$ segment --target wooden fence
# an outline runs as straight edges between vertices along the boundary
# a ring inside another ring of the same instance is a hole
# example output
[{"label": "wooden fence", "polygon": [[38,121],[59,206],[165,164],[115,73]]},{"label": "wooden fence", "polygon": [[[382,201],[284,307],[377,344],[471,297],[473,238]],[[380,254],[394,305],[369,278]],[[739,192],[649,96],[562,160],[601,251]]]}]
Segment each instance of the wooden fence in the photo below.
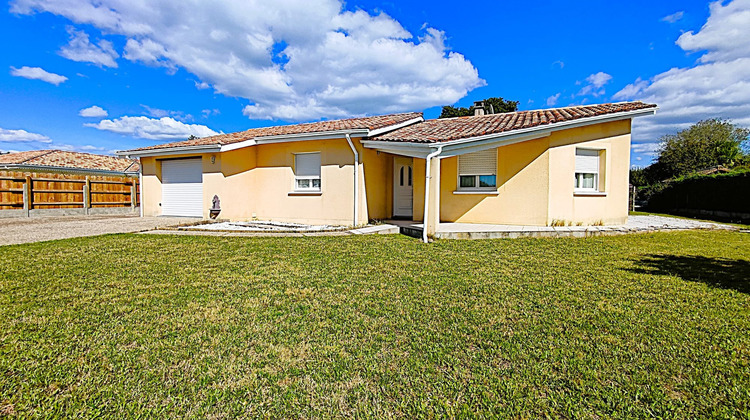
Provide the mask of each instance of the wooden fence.
[{"label": "wooden fence", "polygon": [[107,176],[76,174],[0,171],[0,210],[25,210],[27,217],[30,210],[39,209],[70,209],[77,208],[86,210],[94,208],[136,208],[140,203],[138,178],[129,176]]}]

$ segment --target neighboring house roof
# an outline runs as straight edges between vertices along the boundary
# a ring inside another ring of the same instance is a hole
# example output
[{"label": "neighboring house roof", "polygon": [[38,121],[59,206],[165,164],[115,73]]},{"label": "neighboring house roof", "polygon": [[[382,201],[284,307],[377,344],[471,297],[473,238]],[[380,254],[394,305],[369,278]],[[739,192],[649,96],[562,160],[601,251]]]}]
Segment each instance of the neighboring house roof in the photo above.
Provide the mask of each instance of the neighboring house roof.
[{"label": "neighboring house roof", "polygon": [[139,173],[139,163],[134,160],[110,156],[58,150],[38,150],[5,154],[0,156],[0,169],[22,169],[27,170],[35,168],[47,169],[85,171],[131,173]]},{"label": "neighboring house roof", "polygon": [[411,112],[405,113],[336,120],[278,126],[255,128],[235,133],[223,134],[207,137],[156,145],[127,151],[121,153],[160,149],[210,145],[227,145],[249,140],[257,139],[265,137],[342,131],[351,130],[359,130],[374,131],[401,124],[422,119],[422,113]]},{"label": "neighboring house roof", "polygon": [[438,143],[467,138],[483,136],[543,126],[553,126],[557,124],[592,117],[623,113],[653,108],[657,108],[655,104],[647,104],[640,102],[624,102],[620,103],[603,104],[528,111],[520,111],[507,113],[428,120],[418,124],[414,124],[373,137],[367,140],[372,140],[417,143]]}]

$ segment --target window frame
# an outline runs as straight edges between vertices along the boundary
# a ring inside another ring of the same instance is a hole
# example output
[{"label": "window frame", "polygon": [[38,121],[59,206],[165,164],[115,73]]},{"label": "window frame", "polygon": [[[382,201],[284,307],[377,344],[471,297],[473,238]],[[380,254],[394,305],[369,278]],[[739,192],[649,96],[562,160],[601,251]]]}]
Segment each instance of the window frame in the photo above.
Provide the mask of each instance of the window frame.
[{"label": "window frame", "polygon": [[[596,171],[579,170],[577,162],[574,162],[574,181],[573,185],[574,189],[574,193],[600,193],[604,191],[600,187],[600,181],[602,166],[602,161],[604,149],[589,148],[581,147],[576,147],[574,151],[574,159],[577,160],[578,152],[581,151],[591,152],[596,154],[597,163],[597,167]],[[583,187],[584,179],[584,175],[593,175],[593,187]]]},{"label": "window frame", "polygon": [[[467,154],[483,152],[490,150],[494,151],[495,155],[495,163],[493,173],[486,172],[468,171],[465,173],[461,171],[461,165],[460,163],[462,155],[457,156],[457,185],[456,192],[492,192],[497,191],[497,154],[498,152],[497,147],[476,152],[467,153]],[[481,182],[481,178],[487,176],[494,177],[494,186],[480,186]],[[462,186],[462,178],[469,177],[473,178],[473,182],[474,186]]]},{"label": "window frame", "polygon": [[[322,156],[320,151],[316,151],[312,152],[307,152],[293,153],[293,160],[294,180],[293,191],[306,193],[311,192],[315,193],[322,192]],[[301,155],[313,155],[318,154],[320,163],[318,171],[319,175],[297,175],[297,157]],[[300,187],[299,181],[309,180],[309,187]],[[317,187],[313,186],[315,180],[319,181]]]}]

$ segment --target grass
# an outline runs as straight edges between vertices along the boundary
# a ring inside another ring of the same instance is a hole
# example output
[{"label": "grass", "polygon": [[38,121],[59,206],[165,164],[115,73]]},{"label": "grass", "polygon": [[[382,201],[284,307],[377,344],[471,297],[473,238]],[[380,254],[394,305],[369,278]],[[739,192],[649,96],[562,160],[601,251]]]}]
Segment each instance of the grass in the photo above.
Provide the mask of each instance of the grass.
[{"label": "grass", "polygon": [[401,236],[260,238],[119,235],[0,247],[0,414],[22,417],[444,417],[577,417],[748,418],[750,409],[750,235],[736,232],[677,232],[580,239],[533,239],[438,242],[428,245]]}]

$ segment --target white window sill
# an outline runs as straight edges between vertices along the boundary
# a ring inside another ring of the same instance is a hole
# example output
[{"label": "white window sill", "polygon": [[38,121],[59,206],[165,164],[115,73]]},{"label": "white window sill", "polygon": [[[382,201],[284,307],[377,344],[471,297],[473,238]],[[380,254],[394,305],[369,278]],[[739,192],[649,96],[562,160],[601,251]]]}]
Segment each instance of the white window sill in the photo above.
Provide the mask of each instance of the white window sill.
[{"label": "white window sill", "polygon": [[455,195],[497,195],[500,193],[496,190],[456,190],[452,192]]},{"label": "white window sill", "polygon": [[322,195],[322,191],[318,190],[314,190],[306,191],[301,190],[299,191],[292,191],[288,193],[288,196],[318,196]]},{"label": "white window sill", "polygon": [[606,192],[594,191],[574,191],[574,196],[585,196],[602,197],[606,197],[607,193]]}]

